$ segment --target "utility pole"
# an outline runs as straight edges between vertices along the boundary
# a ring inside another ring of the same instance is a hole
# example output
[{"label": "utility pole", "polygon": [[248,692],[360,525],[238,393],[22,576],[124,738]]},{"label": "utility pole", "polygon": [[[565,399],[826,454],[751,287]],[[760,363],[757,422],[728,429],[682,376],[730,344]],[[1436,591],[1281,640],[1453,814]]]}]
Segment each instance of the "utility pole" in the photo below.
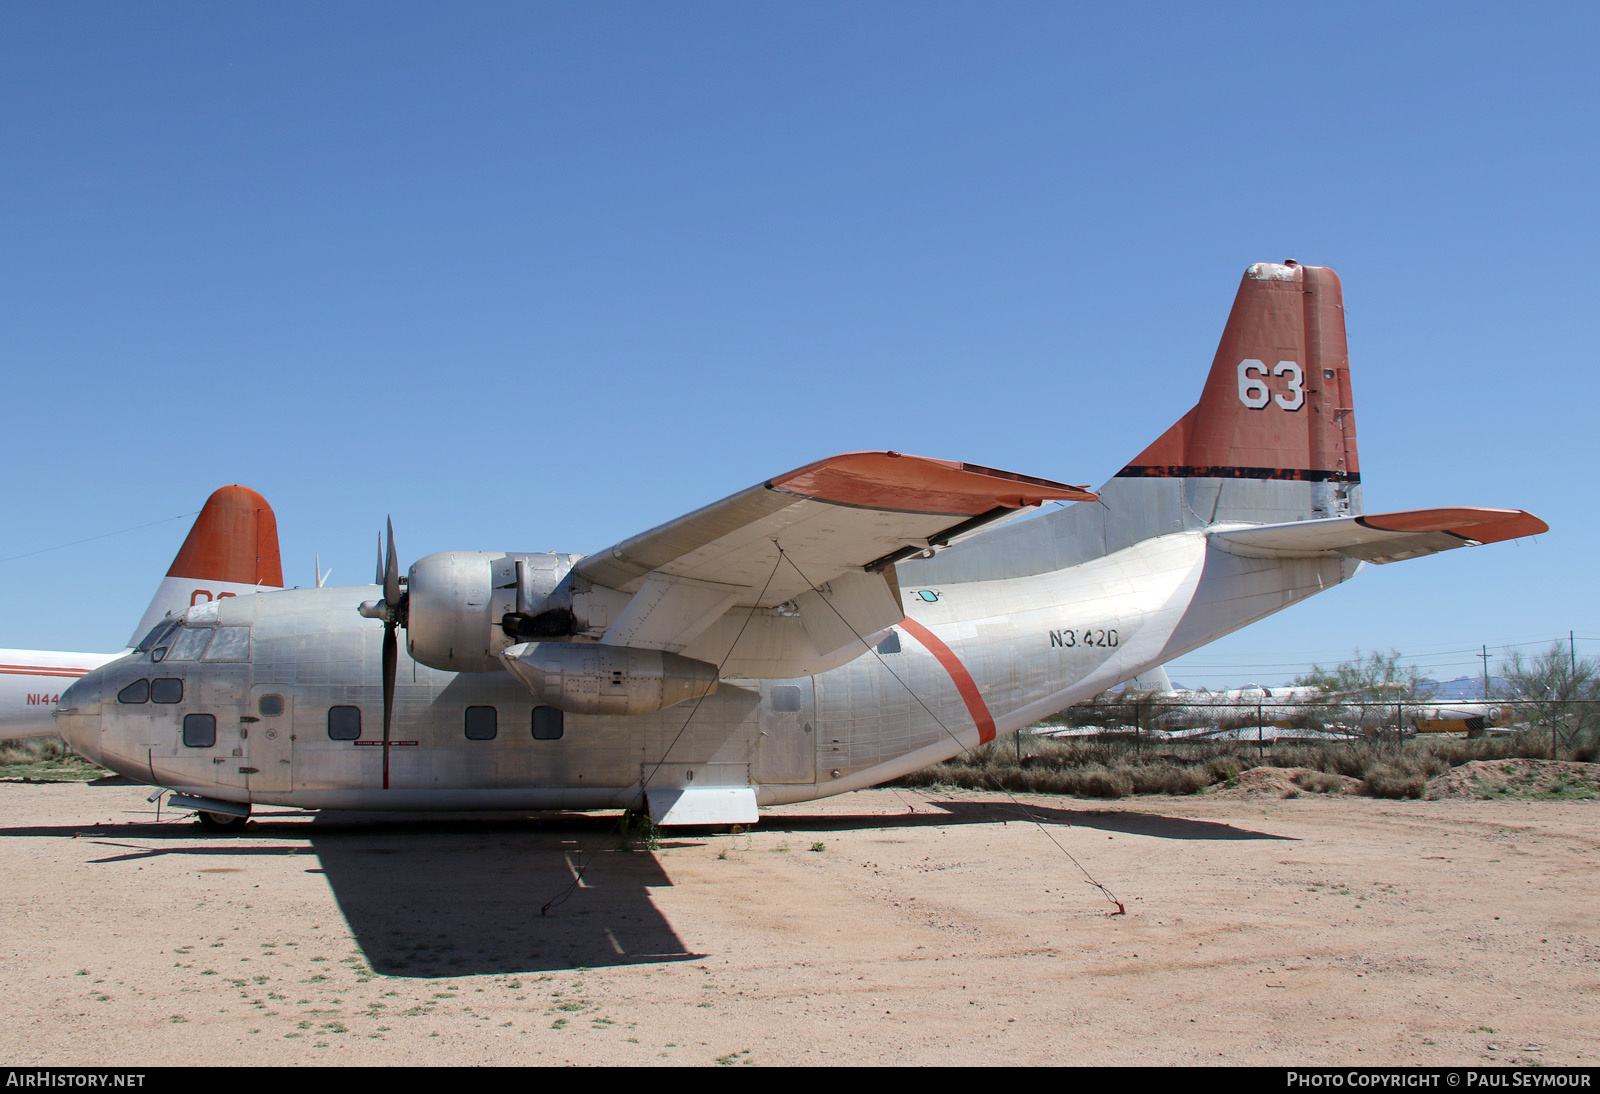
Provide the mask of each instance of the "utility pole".
[{"label": "utility pole", "polygon": [[1483,697],[1485,702],[1489,702],[1489,675],[1486,643],[1481,647],[1481,655],[1483,662],[1484,681],[1483,686],[1484,692]]}]

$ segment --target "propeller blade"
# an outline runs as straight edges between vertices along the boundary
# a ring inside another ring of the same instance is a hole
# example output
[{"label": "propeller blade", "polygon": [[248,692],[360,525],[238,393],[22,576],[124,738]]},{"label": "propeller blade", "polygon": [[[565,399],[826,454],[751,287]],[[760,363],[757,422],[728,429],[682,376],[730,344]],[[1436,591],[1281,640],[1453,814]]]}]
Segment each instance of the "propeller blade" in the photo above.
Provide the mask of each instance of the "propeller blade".
[{"label": "propeller blade", "polygon": [[398,605],[400,597],[398,559],[393,537],[392,518],[388,522],[388,540],[387,557],[381,578],[384,589],[384,597],[392,609]]},{"label": "propeller blade", "polygon": [[383,538],[381,533],[378,538],[377,549],[377,563],[376,563],[374,584],[378,585],[382,585],[384,581],[384,565]]},{"label": "propeller blade", "polygon": [[385,623],[382,652],[383,728],[383,786],[387,790],[389,782],[389,748],[394,700],[395,683],[397,670],[397,641],[394,622]]}]

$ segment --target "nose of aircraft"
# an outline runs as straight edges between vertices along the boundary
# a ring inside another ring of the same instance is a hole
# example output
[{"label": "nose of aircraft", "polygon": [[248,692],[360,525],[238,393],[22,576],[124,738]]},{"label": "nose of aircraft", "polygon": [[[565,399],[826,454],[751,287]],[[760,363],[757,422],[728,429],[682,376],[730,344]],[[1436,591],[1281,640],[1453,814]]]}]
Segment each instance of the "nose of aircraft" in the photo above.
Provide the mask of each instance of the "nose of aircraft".
[{"label": "nose of aircraft", "polygon": [[77,753],[92,762],[100,763],[101,716],[103,699],[104,675],[96,669],[76,681],[61,694],[55,713],[56,730]]}]

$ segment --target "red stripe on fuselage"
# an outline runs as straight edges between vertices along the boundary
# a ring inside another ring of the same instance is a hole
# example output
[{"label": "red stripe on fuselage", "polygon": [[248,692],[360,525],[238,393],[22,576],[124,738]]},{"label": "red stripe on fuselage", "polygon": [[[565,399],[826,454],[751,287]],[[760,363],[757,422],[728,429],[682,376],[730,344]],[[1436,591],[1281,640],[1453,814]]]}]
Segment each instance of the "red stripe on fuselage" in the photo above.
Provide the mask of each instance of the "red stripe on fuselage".
[{"label": "red stripe on fuselage", "polygon": [[0,674],[10,674],[67,677],[77,678],[85,675],[92,670],[87,668],[77,669],[58,667],[45,667],[0,665]]},{"label": "red stripe on fuselage", "polygon": [[926,627],[908,616],[902,622],[903,627],[932,653],[949,674],[980,733],[980,744],[994,739],[996,732],[994,720],[972,676],[954,652]]}]

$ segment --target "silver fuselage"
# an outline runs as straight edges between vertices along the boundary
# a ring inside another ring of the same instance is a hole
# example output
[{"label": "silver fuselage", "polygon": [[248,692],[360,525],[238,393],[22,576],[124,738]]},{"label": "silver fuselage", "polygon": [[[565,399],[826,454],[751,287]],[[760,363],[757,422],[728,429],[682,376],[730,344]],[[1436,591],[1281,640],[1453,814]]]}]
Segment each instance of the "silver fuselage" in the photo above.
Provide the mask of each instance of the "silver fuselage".
[{"label": "silver fuselage", "polygon": [[1126,482],[1118,512],[1142,512],[1141,527],[1162,520],[1171,534],[1120,536],[1108,509],[1081,506],[999,528],[933,557],[897,567],[908,619],[842,667],[798,680],[724,680],[711,695],[647,714],[600,716],[545,713],[536,738],[534,697],[508,672],[454,673],[415,663],[401,650],[390,742],[382,741],[381,623],[357,614],[372,586],[267,592],[220,602],[200,627],[249,627],[247,651],[234,639],[223,659],[153,660],[151,651],[127,656],[86,675],[63,695],[57,718],[59,732],[84,756],[133,779],[212,799],[316,808],[464,810],[637,807],[648,787],[750,787],[761,805],[801,801],[875,785],[1022,727],[1351,576],[1359,564],[1340,558],[1260,559],[1230,554],[1209,537],[1179,483]]}]

